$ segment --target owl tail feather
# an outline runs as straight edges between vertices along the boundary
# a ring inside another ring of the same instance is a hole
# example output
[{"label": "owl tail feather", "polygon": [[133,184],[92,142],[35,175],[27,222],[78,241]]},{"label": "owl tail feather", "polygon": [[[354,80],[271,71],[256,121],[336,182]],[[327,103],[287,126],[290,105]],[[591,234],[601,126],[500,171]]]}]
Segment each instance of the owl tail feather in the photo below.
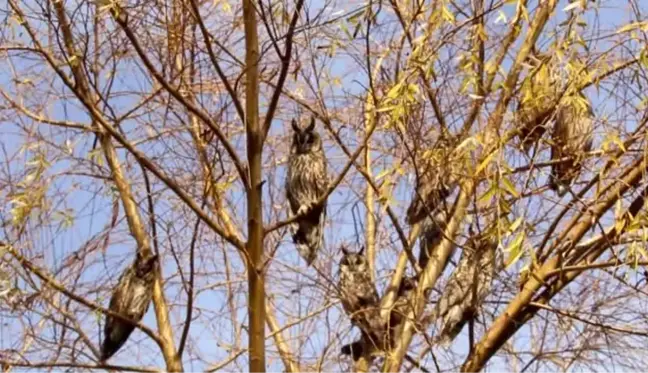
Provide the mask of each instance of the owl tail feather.
[{"label": "owl tail feather", "polygon": [[297,231],[293,236],[293,241],[296,245],[298,252],[307,263],[308,266],[312,265],[317,256],[317,253],[321,245],[321,229],[317,226],[312,226],[306,227],[301,225]]},{"label": "owl tail feather", "polygon": [[444,317],[444,325],[441,333],[437,336],[436,341],[439,344],[444,347],[448,347],[461,332],[464,327],[470,320],[475,318],[476,314],[471,307],[467,307],[467,305],[460,305]]},{"label": "owl tail feather", "polygon": [[341,354],[344,355],[351,356],[354,361],[356,361],[364,355],[364,340],[359,340],[349,344],[342,346],[341,350]]},{"label": "owl tail feather", "polygon": [[316,258],[319,250],[323,245],[323,237],[325,214],[322,214],[318,220],[317,224],[313,224],[310,220],[305,219],[299,222],[297,230],[292,237],[298,251],[302,257],[307,263],[308,267],[312,265]]},{"label": "owl tail feather", "polygon": [[566,182],[567,180],[558,180],[558,178],[552,176],[552,179],[549,185],[550,189],[556,192],[556,194],[560,197],[564,196],[566,193],[568,189],[571,184],[571,179]]}]

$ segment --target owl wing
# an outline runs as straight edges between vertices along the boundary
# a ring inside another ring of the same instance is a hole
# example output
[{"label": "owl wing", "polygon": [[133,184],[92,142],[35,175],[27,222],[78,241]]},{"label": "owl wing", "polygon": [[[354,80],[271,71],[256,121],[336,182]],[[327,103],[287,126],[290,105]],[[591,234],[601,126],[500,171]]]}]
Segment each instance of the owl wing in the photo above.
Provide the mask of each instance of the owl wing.
[{"label": "owl wing", "polygon": [[292,187],[290,172],[289,173],[289,177],[286,178],[286,196],[289,202],[291,210],[291,211],[294,215],[298,210],[300,206],[299,202]]}]

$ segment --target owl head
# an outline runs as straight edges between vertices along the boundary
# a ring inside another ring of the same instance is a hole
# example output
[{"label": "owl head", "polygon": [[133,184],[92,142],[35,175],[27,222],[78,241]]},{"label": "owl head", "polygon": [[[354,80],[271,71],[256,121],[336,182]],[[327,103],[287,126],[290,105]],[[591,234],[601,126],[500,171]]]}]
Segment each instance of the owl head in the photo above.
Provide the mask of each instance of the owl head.
[{"label": "owl head", "polygon": [[343,272],[363,272],[369,270],[368,262],[364,254],[365,247],[364,246],[356,253],[349,251],[346,247],[342,246],[343,257],[340,262],[340,270]]},{"label": "owl head", "polygon": [[136,258],[135,268],[136,276],[140,278],[145,279],[152,276],[154,272],[155,266],[158,260],[158,254],[146,257],[143,256],[138,253],[137,260]]},{"label": "owl head", "polygon": [[291,153],[296,154],[305,154],[315,152],[321,150],[321,139],[318,133],[314,131],[315,125],[315,118],[311,116],[311,122],[306,128],[302,130],[294,119],[292,120],[291,125],[294,131],[291,149]]}]

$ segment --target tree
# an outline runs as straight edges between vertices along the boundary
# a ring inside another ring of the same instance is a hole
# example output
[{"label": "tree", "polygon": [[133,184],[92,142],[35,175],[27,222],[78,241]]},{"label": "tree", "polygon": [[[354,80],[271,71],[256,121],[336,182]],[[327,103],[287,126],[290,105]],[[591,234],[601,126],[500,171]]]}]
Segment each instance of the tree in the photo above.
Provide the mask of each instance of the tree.
[{"label": "tree", "polygon": [[[2,314],[12,321],[2,330],[3,367],[98,369],[141,371],[287,370],[408,369],[480,371],[488,367],[521,370],[589,369],[602,363],[638,370],[647,366],[637,346],[645,344],[645,263],[645,141],[647,116],[643,87],[646,83],[646,5],[638,1],[372,1],[357,4],[331,1],[174,1],[162,2],[9,0],[2,10],[6,20],[1,36],[0,102],[2,147],[0,181],[3,264]],[[312,268],[307,267],[294,248],[284,188],[285,162],[290,150],[292,118],[305,123],[315,116],[330,164],[325,245]],[[404,315],[388,327],[394,341],[354,361],[339,350],[359,337],[338,302],[337,270],[342,244],[364,250],[381,297],[380,314],[387,324],[395,308]],[[105,364],[99,362],[99,342],[106,313],[109,293],[136,253],[160,254],[151,309],[123,348]],[[465,306],[466,325],[448,347],[438,343],[440,321],[435,311],[464,251],[476,247],[475,240],[497,242],[500,264],[485,298]],[[430,177],[448,176],[434,206],[444,217],[437,239],[426,239],[431,257],[420,265],[417,259],[421,222],[406,223],[407,208]],[[553,124],[561,107],[577,114],[592,110],[593,148],[551,158]],[[578,163],[579,172],[562,198],[547,186],[551,167]],[[518,136],[526,134],[522,121],[539,124],[542,130],[526,150]],[[405,306],[397,296],[403,278],[417,283]]]}]

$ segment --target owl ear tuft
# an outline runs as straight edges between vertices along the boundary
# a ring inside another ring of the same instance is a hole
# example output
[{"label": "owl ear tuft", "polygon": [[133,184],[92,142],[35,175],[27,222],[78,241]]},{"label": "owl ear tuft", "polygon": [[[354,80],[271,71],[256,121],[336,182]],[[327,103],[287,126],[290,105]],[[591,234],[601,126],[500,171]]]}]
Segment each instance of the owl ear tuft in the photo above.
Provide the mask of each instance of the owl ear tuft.
[{"label": "owl ear tuft", "polygon": [[295,119],[292,119],[291,124],[292,127],[294,131],[300,133],[301,131],[301,130],[297,123]]},{"label": "owl ear tuft", "polygon": [[344,255],[349,255],[350,253],[344,245],[342,247],[341,245],[341,250]]},{"label": "owl ear tuft", "polygon": [[365,248],[365,246],[362,246],[358,253],[358,255],[363,255]]},{"label": "owl ear tuft", "polygon": [[305,130],[305,131],[310,132],[314,130],[315,126],[315,117],[313,116],[311,116],[311,120],[309,125],[308,126]]}]

